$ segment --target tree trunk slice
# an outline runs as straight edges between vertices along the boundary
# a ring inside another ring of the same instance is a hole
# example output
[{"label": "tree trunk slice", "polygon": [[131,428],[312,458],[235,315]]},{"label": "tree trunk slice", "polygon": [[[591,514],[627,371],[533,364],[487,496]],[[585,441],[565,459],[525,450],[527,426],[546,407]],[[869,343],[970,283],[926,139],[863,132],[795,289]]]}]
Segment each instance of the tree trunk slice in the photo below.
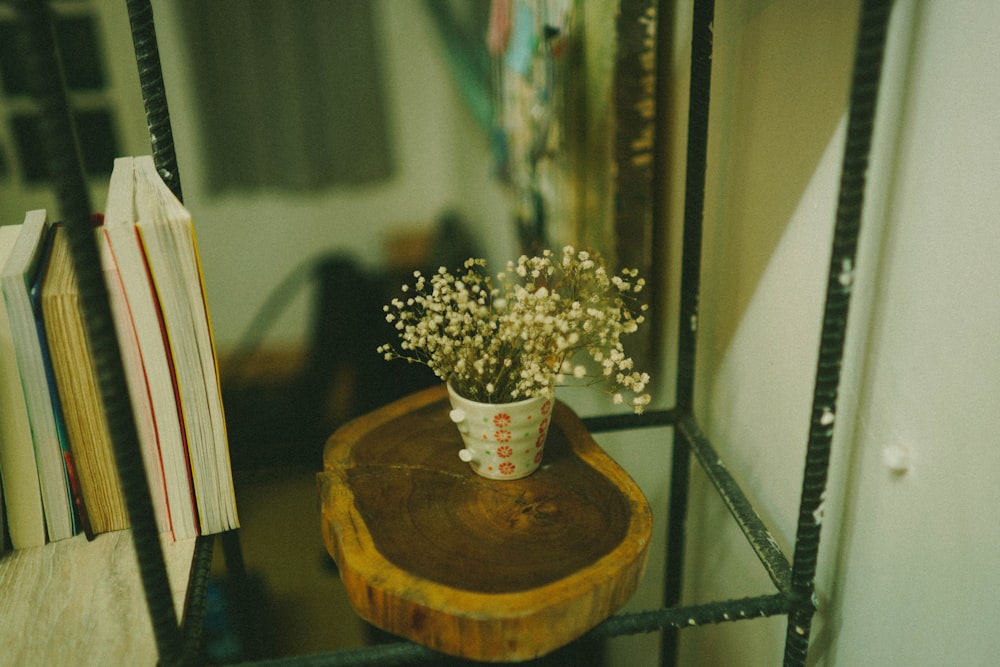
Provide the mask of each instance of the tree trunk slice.
[{"label": "tree trunk slice", "polygon": [[523,480],[497,481],[479,477],[457,456],[463,441],[448,415],[450,409],[444,385],[416,393],[342,426],[328,441],[324,455],[324,472],[319,475],[325,544],[339,567],[348,596],[360,616],[381,629],[450,655],[485,661],[518,661],[538,657],[572,641],[616,611],[634,592],[644,571],[652,526],[650,506],[633,480],[598,447],[575,414],[557,401],[540,469]]}]

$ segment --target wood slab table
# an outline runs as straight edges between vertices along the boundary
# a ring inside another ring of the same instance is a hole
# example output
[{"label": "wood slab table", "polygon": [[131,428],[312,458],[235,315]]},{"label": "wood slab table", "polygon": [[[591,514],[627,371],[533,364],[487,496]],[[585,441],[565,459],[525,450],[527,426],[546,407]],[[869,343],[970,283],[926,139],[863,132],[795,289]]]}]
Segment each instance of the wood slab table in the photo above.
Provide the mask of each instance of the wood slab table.
[{"label": "wood slab table", "polygon": [[446,654],[482,661],[521,661],[541,656],[570,642],[615,612],[635,592],[645,567],[652,526],[650,506],[633,480],[597,446],[574,412],[557,401],[540,469],[524,479],[497,481],[479,477],[457,455],[463,444],[451,419],[444,385],[416,393],[344,425],[329,440],[324,451],[324,471],[318,475],[324,540],[338,566],[351,603],[362,618],[384,630]]}]

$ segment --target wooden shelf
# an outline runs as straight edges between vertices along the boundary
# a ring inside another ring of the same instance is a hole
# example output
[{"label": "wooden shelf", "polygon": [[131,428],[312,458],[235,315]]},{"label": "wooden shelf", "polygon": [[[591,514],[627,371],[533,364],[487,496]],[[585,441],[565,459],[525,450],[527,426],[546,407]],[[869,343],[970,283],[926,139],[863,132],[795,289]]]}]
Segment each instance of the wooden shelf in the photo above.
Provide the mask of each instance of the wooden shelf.
[{"label": "wooden shelf", "polygon": [[[41,547],[7,552],[0,560],[0,662],[19,665],[100,664],[156,665],[158,660],[157,649],[130,530],[101,534],[91,542],[82,535]],[[162,542],[177,617],[182,615],[196,539],[174,542],[164,535]]]},{"label": "wooden shelf", "polygon": [[572,641],[613,613],[634,593],[645,567],[652,522],[650,507],[633,480],[599,448],[574,413],[557,402],[541,468],[529,477],[513,481],[493,481],[478,476],[457,456],[463,442],[448,415],[450,408],[443,385],[419,392],[343,426],[328,441],[320,480],[324,539],[340,570],[349,598],[360,616],[384,630],[436,650],[464,658],[493,661],[524,660],[540,656]]}]

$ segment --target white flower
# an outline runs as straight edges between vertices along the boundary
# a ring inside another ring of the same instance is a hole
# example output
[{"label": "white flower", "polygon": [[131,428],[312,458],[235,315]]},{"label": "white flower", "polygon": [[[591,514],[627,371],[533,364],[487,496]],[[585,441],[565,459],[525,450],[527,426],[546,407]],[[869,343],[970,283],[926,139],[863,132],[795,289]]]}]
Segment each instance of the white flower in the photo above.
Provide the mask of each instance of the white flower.
[{"label": "white flower", "polygon": [[[645,304],[631,303],[645,283],[633,268],[611,278],[599,254],[566,246],[559,259],[548,249],[535,257],[520,256],[493,280],[484,271],[486,260],[471,258],[464,263],[465,274],[453,275],[443,267],[428,278],[414,271],[414,283],[401,288],[406,300],[395,298],[383,308],[387,322],[394,326],[399,336],[399,351],[387,344],[377,347],[384,359],[401,358],[429,366],[434,373],[472,400],[500,402],[538,395],[552,396],[553,385],[569,382],[588,386],[605,383],[615,404],[624,404],[629,393],[634,411],[641,412],[651,399],[644,392],[650,376],[633,370],[633,360],[625,354],[621,338],[635,332],[644,321]],[[592,372],[576,356],[586,356],[596,369]]]}]

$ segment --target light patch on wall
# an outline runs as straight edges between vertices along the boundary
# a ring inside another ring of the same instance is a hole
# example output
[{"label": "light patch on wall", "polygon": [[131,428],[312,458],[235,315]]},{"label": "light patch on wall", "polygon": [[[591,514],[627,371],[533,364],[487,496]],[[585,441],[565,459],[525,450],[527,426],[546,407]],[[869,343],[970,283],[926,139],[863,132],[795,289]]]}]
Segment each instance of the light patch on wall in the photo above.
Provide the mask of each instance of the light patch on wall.
[{"label": "light patch on wall", "polygon": [[794,539],[802,466],[807,438],[823,305],[836,206],[837,187],[845,129],[843,120],[833,134],[755,289],[747,307],[710,381],[711,389],[706,426],[731,468],[745,480],[753,479],[752,488],[768,487],[767,498],[752,498],[766,521],[771,521],[779,542],[787,549]]}]

